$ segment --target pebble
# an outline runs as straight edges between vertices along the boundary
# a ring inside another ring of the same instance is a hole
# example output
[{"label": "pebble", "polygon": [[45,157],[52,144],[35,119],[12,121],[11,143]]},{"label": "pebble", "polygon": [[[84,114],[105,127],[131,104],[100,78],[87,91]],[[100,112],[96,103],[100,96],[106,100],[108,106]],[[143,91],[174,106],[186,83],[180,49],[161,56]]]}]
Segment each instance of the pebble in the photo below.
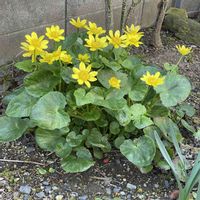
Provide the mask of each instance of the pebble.
[{"label": "pebble", "polygon": [[169,181],[165,180],[164,182],[164,186],[167,190],[170,186],[170,185]]},{"label": "pebble", "polygon": [[111,188],[106,188],[106,192],[109,196],[110,194],[111,196],[112,192]]},{"label": "pebble", "polygon": [[156,188],[159,188],[159,185],[158,184],[154,184],[155,189]]},{"label": "pebble", "polygon": [[57,195],[56,198],[56,200],[62,200],[63,199],[63,195]]},{"label": "pebble", "polygon": [[48,193],[50,192],[52,188],[50,187],[52,186],[46,186],[45,188],[45,192]]},{"label": "pebble", "polygon": [[36,195],[37,197],[42,199],[43,198],[45,197],[45,193],[42,191],[38,193],[36,193]]},{"label": "pebble", "polygon": [[22,193],[26,194],[30,194],[31,193],[31,189],[32,189],[30,186],[26,185],[22,186],[20,186],[19,191]]},{"label": "pebble", "polygon": [[80,195],[79,200],[87,200],[88,198],[88,196],[86,195],[82,196],[81,197]]},{"label": "pebble", "polygon": [[119,193],[121,189],[121,187],[115,187],[113,190],[114,193]]},{"label": "pebble", "polygon": [[28,147],[26,150],[27,153],[30,153],[35,151],[35,148],[31,147]]},{"label": "pebble", "polygon": [[135,187],[137,186],[129,183],[127,183],[126,187],[131,190],[136,190],[137,187]]},{"label": "pebble", "polygon": [[71,195],[73,197],[77,197],[78,195],[78,193],[76,192],[72,192]]},{"label": "pebble", "polygon": [[23,198],[23,200],[29,200],[29,195],[27,194],[25,194]]},{"label": "pebble", "polygon": [[41,183],[45,186],[48,186],[49,184],[49,182],[47,181],[45,181]]},{"label": "pebble", "polygon": [[125,196],[126,194],[123,190],[122,192],[121,190],[120,195]]}]

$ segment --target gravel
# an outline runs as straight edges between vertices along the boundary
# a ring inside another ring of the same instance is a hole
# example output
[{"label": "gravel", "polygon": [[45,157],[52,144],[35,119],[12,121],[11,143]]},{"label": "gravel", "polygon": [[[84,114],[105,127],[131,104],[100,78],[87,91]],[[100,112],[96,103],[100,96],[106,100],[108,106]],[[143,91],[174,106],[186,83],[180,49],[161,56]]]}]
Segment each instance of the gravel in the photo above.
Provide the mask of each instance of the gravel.
[{"label": "gravel", "polygon": [[19,190],[21,193],[28,194],[28,196],[31,192],[32,188],[28,185],[22,185],[24,186],[20,186]]}]

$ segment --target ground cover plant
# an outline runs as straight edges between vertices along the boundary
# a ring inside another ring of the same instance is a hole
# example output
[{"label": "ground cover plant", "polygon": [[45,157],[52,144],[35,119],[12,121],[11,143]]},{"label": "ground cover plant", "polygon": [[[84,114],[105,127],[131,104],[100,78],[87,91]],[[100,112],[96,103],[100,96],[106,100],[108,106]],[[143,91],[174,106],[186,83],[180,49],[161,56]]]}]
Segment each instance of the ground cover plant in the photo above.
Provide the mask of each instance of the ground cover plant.
[{"label": "ground cover plant", "polygon": [[190,93],[191,86],[186,77],[178,74],[178,65],[183,57],[190,53],[191,48],[183,46],[176,46],[182,56],[177,64],[164,63],[163,68],[145,65],[137,56],[128,54],[131,46],[138,47],[142,44],[141,39],[143,35],[139,26],[127,26],[123,33],[111,30],[106,34],[105,30],[94,23],[79,19],[71,19],[71,23],[78,30],[64,38],[64,30],[57,26],[46,27],[46,40],[44,35],[39,36],[34,32],[30,35],[25,36],[26,42],[22,42],[23,56],[29,58],[14,65],[27,73],[23,85],[4,98],[4,103],[8,105],[4,116],[0,116],[0,142],[8,142],[18,139],[24,134],[30,132],[34,133],[38,145],[44,150],[54,152],[61,158],[61,166],[67,172],[73,173],[85,171],[95,164],[95,159],[102,159],[103,153],[111,151],[113,147],[118,148],[123,155],[143,172],[148,172],[155,166],[166,169],[170,168],[164,159],[156,143],[154,135],[155,130],[160,136],[170,156],[174,157],[173,134],[178,142],[182,141],[182,136],[176,123],[181,120],[184,126],[191,130],[191,128],[183,118],[186,115],[191,116],[195,113],[192,107],[184,102]]}]

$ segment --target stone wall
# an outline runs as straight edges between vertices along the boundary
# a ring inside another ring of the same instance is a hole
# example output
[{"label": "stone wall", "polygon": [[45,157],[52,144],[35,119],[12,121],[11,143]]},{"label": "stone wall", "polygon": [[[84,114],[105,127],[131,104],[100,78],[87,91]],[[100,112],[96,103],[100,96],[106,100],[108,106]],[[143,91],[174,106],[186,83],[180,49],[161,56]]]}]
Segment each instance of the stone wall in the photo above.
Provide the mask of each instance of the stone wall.
[{"label": "stone wall", "polygon": [[[65,0],[0,0],[0,65],[4,64],[8,62],[16,59],[16,55],[19,55],[21,51],[20,48],[20,44],[24,39],[24,34],[29,34],[33,31],[36,31],[38,33],[44,33],[45,27],[54,24],[58,24],[64,28]],[[105,20],[105,16],[104,9],[105,11],[104,0],[68,0],[68,14],[69,18],[74,17],[80,16],[89,20],[94,21],[99,25],[104,26]],[[157,17],[159,0],[142,0],[140,4],[135,8],[133,17],[132,15],[130,23],[140,24],[143,27],[148,27],[152,26],[155,22]],[[113,0],[114,4],[113,6],[114,10],[114,18],[115,28],[119,27],[120,16],[121,10],[121,0]],[[72,26],[68,23],[68,32],[72,31]],[[132,0],[128,0],[128,4],[130,4]],[[191,0],[194,1],[200,1],[198,0]]]}]

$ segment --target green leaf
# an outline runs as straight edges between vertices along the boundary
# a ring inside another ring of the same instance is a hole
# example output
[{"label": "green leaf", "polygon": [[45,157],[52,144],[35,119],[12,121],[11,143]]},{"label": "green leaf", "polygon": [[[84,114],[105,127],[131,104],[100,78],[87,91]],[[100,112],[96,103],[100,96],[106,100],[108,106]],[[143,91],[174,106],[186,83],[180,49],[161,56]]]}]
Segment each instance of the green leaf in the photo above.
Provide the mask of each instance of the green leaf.
[{"label": "green leaf", "polygon": [[18,88],[14,90],[10,93],[9,93],[3,98],[2,102],[3,104],[8,105],[10,101],[16,97],[17,96],[24,91],[24,87],[19,87],[21,88]]},{"label": "green leaf", "polygon": [[76,147],[80,145],[82,142],[84,138],[84,136],[80,134],[77,135],[74,131],[73,131],[69,133],[66,138],[66,142],[72,147]]},{"label": "green leaf", "polygon": [[109,142],[108,141],[107,136],[103,136],[97,129],[93,128],[91,132],[87,137],[87,144],[93,147],[97,147],[102,149],[103,151],[107,151],[107,152],[111,150],[111,146]]},{"label": "green leaf", "polygon": [[169,118],[167,117],[156,117],[158,118],[154,118],[154,121],[155,125],[159,128],[166,138],[170,141],[172,141],[172,134],[173,136],[174,134],[179,142],[182,138],[182,136],[177,125]]},{"label": "green leaf", "polygon": [[101,69],[98,73],[97,77],[99,82],[106,88],[109,89],[110,87],[109,83],[109,79],[112,77],[116,77],[117,79],[121,80],[121,89],[123,88],[128,89],[126,88],[128,83],[128,78],[127,74],[119,72],[116,72],[112,70],[106,69],[102,70]]},{"label": "green leaf", "polygon": [[70,117],[69,117],[68,113],[64,112],[64,107],[65,109],[66,102],[65,98],[63,94],[59,92],[49,92],[38,100],[38,101],[34,106],[30,117],[40,128],[52,130],[56,129],[60,129],[64,127],[67,127],[70,121]]},{"label": "green leaf", "polygon": [[117,149],[120,149],[121,144],[125,141],[125,137],[122,135],[118,136],[114,141],[114,144]]},{"label": "green leaf", "polygon": [[166,170],[170,170],[170,168],[169,164],[165,161],[164,160],[160,160],[157,164],[157,166],[161,169]]},{"label": "green leaf", "polygon": [[115,56],[115,60],[116,60],[120,61],[125,59],[128,55],[127,51],[123,48],[115,48],[114,47],[113,52]]},{"label": "green leaf", "polygon": [[27,119],[13,118],[5,116],[1,116],[3,117],[0,117],[0,142],[8,142],[13,141],[21,137],[25,131],[26,131],[28,127],[28,123],[29,121]]},{"label": "green leaf", "polygon": [[26,91],[31,95],[35,97],[39,97],[42,96],[47,93],[53,90],[53,89],[59,82],[59,78],[53,75],[52,72],[45,70],[38,70],[40,71],[36,71],[26,76],[24,80],[24,83]]},{"label": "green leaf", "polygon": [[82,88],[78,88],[80,89],[75,90],[74,94],[76,101],[77,106],[81,106],[92,103],[94,102],[94,98],[92,94],[91,93],[87,93],[86,95],[86,91]]},{"label": "green leaf", "polygon": [[76,153],[77,157],[85,159],[92,160],[92,156],[89,150],[86,148],[82,146],[83,147],[80,147],[76,149]]},{"label": "green leaf", "polygon": [[55,148],[55,152],[58,157],[63,158],[64,158],[70,155],[72,151],[72,147],[67,143],[61,143],[63,142],[59,143],[58,143]]},{"label": "green leaf", "polygon": [[186,100],[186,99],[189,95],[191,90],[191,86],[190,83],[184,76],[180,75],[168,74],[165,79],[164,84],[155,87],[156,92],[160,94],[161,102],[162,100],[163,105],[167,107],[176,106],[177,104],[182,102]]},{"label": "green leaf", "polygon": [[128,94],[129,98],[134,101],[139,101],[143,100],[143,99],[145,96],[148,90],[148,86],[144,83],[141,81],[139,81],[135,84],[134,84],[131,90]]},{"label": "green leaf", "polygon": [[37,168],[37,172],[42,175],[43,175],[47,174],[47,170],[43,168],[39,167],[41,168]]},{"label": "green leaf", "polygon": [[181,117],[183,117],[186,113],[187,116],[191,117],[195,114],[195,110],[193,106],[189,104],[185,103],[184,103],[180,105],[179,105],[176,111],[177,111],[177,114]]},{"label": "green leaf", "polygon": [[61,143],[62,144],[66,143],[65,142],[65,137],[64,137],[62,132],[59,131],[61,130],[54,130],[52,131],[39,128],[37,128],[35,134],[36,143],[37,143],[39,147],[47,151],[54,151],[57,145]]},{"label": "green leaf", "polygon": [[146,167],[150,165],[151,165],[152,162],[156,152],[156,147],[154,142],[150,137],[146,136],[143,136],[139,138],[132,141],[133,140],[125,140],[121,146],[120,145],[120,150],[123,155],[131,162],[135,165],[139,167]]},{"label": "green leaf", "polygon": [[75,173],[82,172],[87,170],[95,164],[95,162],[91,160],[82,158],[78,158],[74,156],[70,156],[66,158],[61,161],[61,167],[66,171],[64,172],[71,173]]},{"label": "green leaf", "polygon": [[68,84],[71,82],[76,82],[72,77],[73,72],[72,69],[73,68],[68,67],[64,67],[63,69],[62,67],[60,74],[63,80]]},{"label": "green leaf", "polygon": [[93,153],[94,157],[98,159],[102,159],[103,157],[103,150],[102,152],[99,148],[95,148],[94,146],[93,151]]},{"label": "green leaf", "polygon": [[11,100],[8,105],[6,111],[6,115],[12,117],[28,117],[30,115],[32,108],[35,104],[37,102],[37,98],[34,97],[30,95],[25,91],[24,91],[18,95]]},{"label": "green leaf", "polygon": [[185,128],[189,131],[194,134],[195,132],[195,128],[187,123],[186,121],[182,119],[181,122],[181,123],[183,126]]},{"label": "green leaf", "polygon": [[132,118],[130,110],[130,109],[131,108],[126,105],[124,108],[116,112],[115,113],[115,118],[117,119],[121,126],[126,126],[131,122]]},{"label": "green leaf", "polygon": [[164,107],[163,105],[157,104],[158,105],[154,105],[151,109],[152,110],[148,111],[149,115],[152,117],[161,117],[168,116],[169,112],[168,108]]},{"label": "green leaf", "polygon": [[139,119],[142,115],[146,114],[146,110],[145,106],[141,105],[143,104],[135,103],[137,104],[133,104],[130,108],[131,115],[133,120],[135,120]]},{"label": "green leaf", "polygon": [[95,121],[99,119],[100,119],[101,115],[101,110],[95,107],[91,108],[90,110],[86,111],[85,110],[81,116],[81,120],[82,119],[86,121]]},{"label": "green leaf", "polygon": [[35,69],[34,68],[33,64],[31,60],[24,60],[24,61],[16,63],[15,66],[17,68],[22,70],[26,72],[31,72]]},{"label": "green leaf", "polygon": [[123,61],[122,65],[124,68],[132,71],[134,67],[141,64],[141,61],[138,57],[134,56],[129,56],[128,58]]},{"label": "green leaf", "polygon": [[110,124],[109,129],[112,134],[117,135],[120,131],[120,127],[118,122],[114,121],[113,120]]},{"label": "green leaf", "polygon": [[78,33],[74,32],[74,33],[69,34],[65,39],[62,46],[63,49],[69,49],[73,46],[71,45],[74,45],[78,38]]},{"label": "green leaf", "polygon": [[145,116],[142,116],[138,119],[136,119],[134,124],[136,128],[141,129],[142,129],[149,126],[153,124],[153,122],[150,118]]},{"label": "green leaf", "polygon": [[144,174],[146,174],[152,171],[153,169],[153,165],[149,165],[149,166],[139,168],[140,172]]}]

